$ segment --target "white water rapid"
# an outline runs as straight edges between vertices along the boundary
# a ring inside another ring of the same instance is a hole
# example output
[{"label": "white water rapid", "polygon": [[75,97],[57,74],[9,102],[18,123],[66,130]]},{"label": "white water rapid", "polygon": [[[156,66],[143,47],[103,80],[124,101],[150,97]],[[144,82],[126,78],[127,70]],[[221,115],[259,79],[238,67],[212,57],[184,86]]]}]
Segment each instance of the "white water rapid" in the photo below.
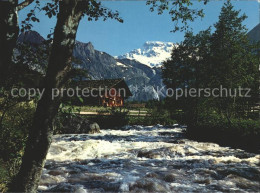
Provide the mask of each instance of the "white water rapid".
[{"label": "white water rapid", "polygon": [[39,189],[40,192],[74,192],[78,193],[95,192],[208,192],[259,192],[260,169],[259,161],[260,155],[217,145],[213,143],[205,143],[188,140],[183,135],[183,129],[176,126],[168,127],[158,126],[128,126],[121,129],[123,130],[102,130],[101,133],[89,135],[83,134],[55,135],[48,154],[44,170],[41,179]]}]

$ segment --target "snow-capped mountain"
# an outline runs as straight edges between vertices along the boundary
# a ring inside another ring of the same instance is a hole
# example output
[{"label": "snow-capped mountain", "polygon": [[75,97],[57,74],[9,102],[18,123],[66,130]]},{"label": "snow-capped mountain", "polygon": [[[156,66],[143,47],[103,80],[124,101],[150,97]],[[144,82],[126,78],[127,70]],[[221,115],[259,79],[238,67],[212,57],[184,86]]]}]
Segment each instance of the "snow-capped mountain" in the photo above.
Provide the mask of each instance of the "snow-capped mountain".
[{"label": "snow-capped mountain", "polygon": [[135,60],[146,65],[150,67],[160,67],[162,62],[169,58],[170,58],[173,47],[177,44],[175,44],[171,42],[149,41],[147,41],[143,46],[142,48],[137,49],[130,51],[130,52],[123,55],[117,57],[118,59],[122,59],[126,58],[128,59]]},{"label": "snow-capped mountain", "polygon": [[[131,91],[133,95],[128,100],[144,101],[153,100],[157,100],[164,97],[163,91],[165,90],[160,89],[164,86],[162,82],[161,73],[161,68],[151,68],[148,66],[137,61],[125,58],[121,59],[118,59],[108,54],[108,53],[95,50],[94,46],[90,43],[85,43],[77,41],[76,42],[73,52],[74,57],[81,61],[80,62],[72,65],[76,68],[85,69],[90,77],[94,80],[107,79],[124,78]],[[42,44],[43,38],[36,31],[31,31],[27,33],[21,33],[18,39],[19,43],[28,43],[36,48]],[[30,63],[30,69],[40,71],[38,65],[34,63]],[[47,62],[44,63],[47,65]]]}]

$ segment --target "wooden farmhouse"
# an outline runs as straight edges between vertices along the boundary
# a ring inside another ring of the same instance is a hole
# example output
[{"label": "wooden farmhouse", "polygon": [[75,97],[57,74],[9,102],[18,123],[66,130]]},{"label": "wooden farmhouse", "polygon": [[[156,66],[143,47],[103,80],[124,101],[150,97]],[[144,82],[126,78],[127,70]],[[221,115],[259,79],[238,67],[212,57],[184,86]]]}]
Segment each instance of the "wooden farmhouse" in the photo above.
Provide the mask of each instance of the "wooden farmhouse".
[{"label": "wooden farmhouse", "polygon": [[89,80],[81,81],[79,85],[78,85],[80,89],[86,89],[90,91],[91,92],[89,97],[83,97],[84,104],[87,105],[111,107],[119,107],[124,106],[124,102],[128,97],[132,96],[132,94],[130,90],[124,79],[106,79],[102,80]]}]

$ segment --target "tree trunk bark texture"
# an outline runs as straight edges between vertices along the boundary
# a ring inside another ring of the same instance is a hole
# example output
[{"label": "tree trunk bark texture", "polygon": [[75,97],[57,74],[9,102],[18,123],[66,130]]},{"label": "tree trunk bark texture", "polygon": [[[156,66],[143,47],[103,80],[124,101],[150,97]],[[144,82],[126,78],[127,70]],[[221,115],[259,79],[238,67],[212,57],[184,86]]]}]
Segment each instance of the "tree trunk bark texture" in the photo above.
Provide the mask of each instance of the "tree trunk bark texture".
[{"label": "tree trunk bark texture", "polygon": [[0,86],[3,86],[10,75],[11,71],[12,63],[13,52],[15,47],[19,32],[18,20],[17,11],[18,0],[13,0],[9,1],[4,1],[0,2],[0,27],[1,25],[0,34],[0,44],[1,48],[0,55]]},{"label": "tree trunk bark texture", "polygon": [[59,2],[59,13],[57,17],[57,22],[54,33],[54,37],[51,54],[49,60],[47,71],[44,84],[45,91],[42,97],[38,103],[32,126],[30,130],[28,139],[20,170],[18,174],[11,183],[10,188],[10,192],[37,192],[38,186],[48,150],[50,146],[53,133],[53,122],[58,110],[60,103],[60,99],[58,98],[52,99],[52,89],[55,88],[61,89],[68,78],[68,75],[71,68],[71,64],[77,29],[81,18],[83,14],[79,5],[78,0],[65,0]]}]

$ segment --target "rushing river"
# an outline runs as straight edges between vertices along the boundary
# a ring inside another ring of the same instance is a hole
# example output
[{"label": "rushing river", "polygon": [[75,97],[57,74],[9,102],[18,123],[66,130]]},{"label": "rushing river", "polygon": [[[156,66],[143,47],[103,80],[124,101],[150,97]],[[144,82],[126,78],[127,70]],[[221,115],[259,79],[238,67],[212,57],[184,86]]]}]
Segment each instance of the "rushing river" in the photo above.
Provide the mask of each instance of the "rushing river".
[{"label": "rushing river", "polygon": [[258,192],[260,179],[260,167],[259,163],[260,155],[245,152],[245,151],[232,149],[227,147],[222,147],[213,143],[205,143],[188,140],[183,135],[183,129],[176,126],[166,127],[158,125],[145,127],[139,126],[128,126],[121,129],[123,130],[102,130],[101,133],[89,135],[84,134],[56,135],[50,148],[39,186],[39,191],[56,192],[74,192],[78,193],[93,192],[190,192]]}]

